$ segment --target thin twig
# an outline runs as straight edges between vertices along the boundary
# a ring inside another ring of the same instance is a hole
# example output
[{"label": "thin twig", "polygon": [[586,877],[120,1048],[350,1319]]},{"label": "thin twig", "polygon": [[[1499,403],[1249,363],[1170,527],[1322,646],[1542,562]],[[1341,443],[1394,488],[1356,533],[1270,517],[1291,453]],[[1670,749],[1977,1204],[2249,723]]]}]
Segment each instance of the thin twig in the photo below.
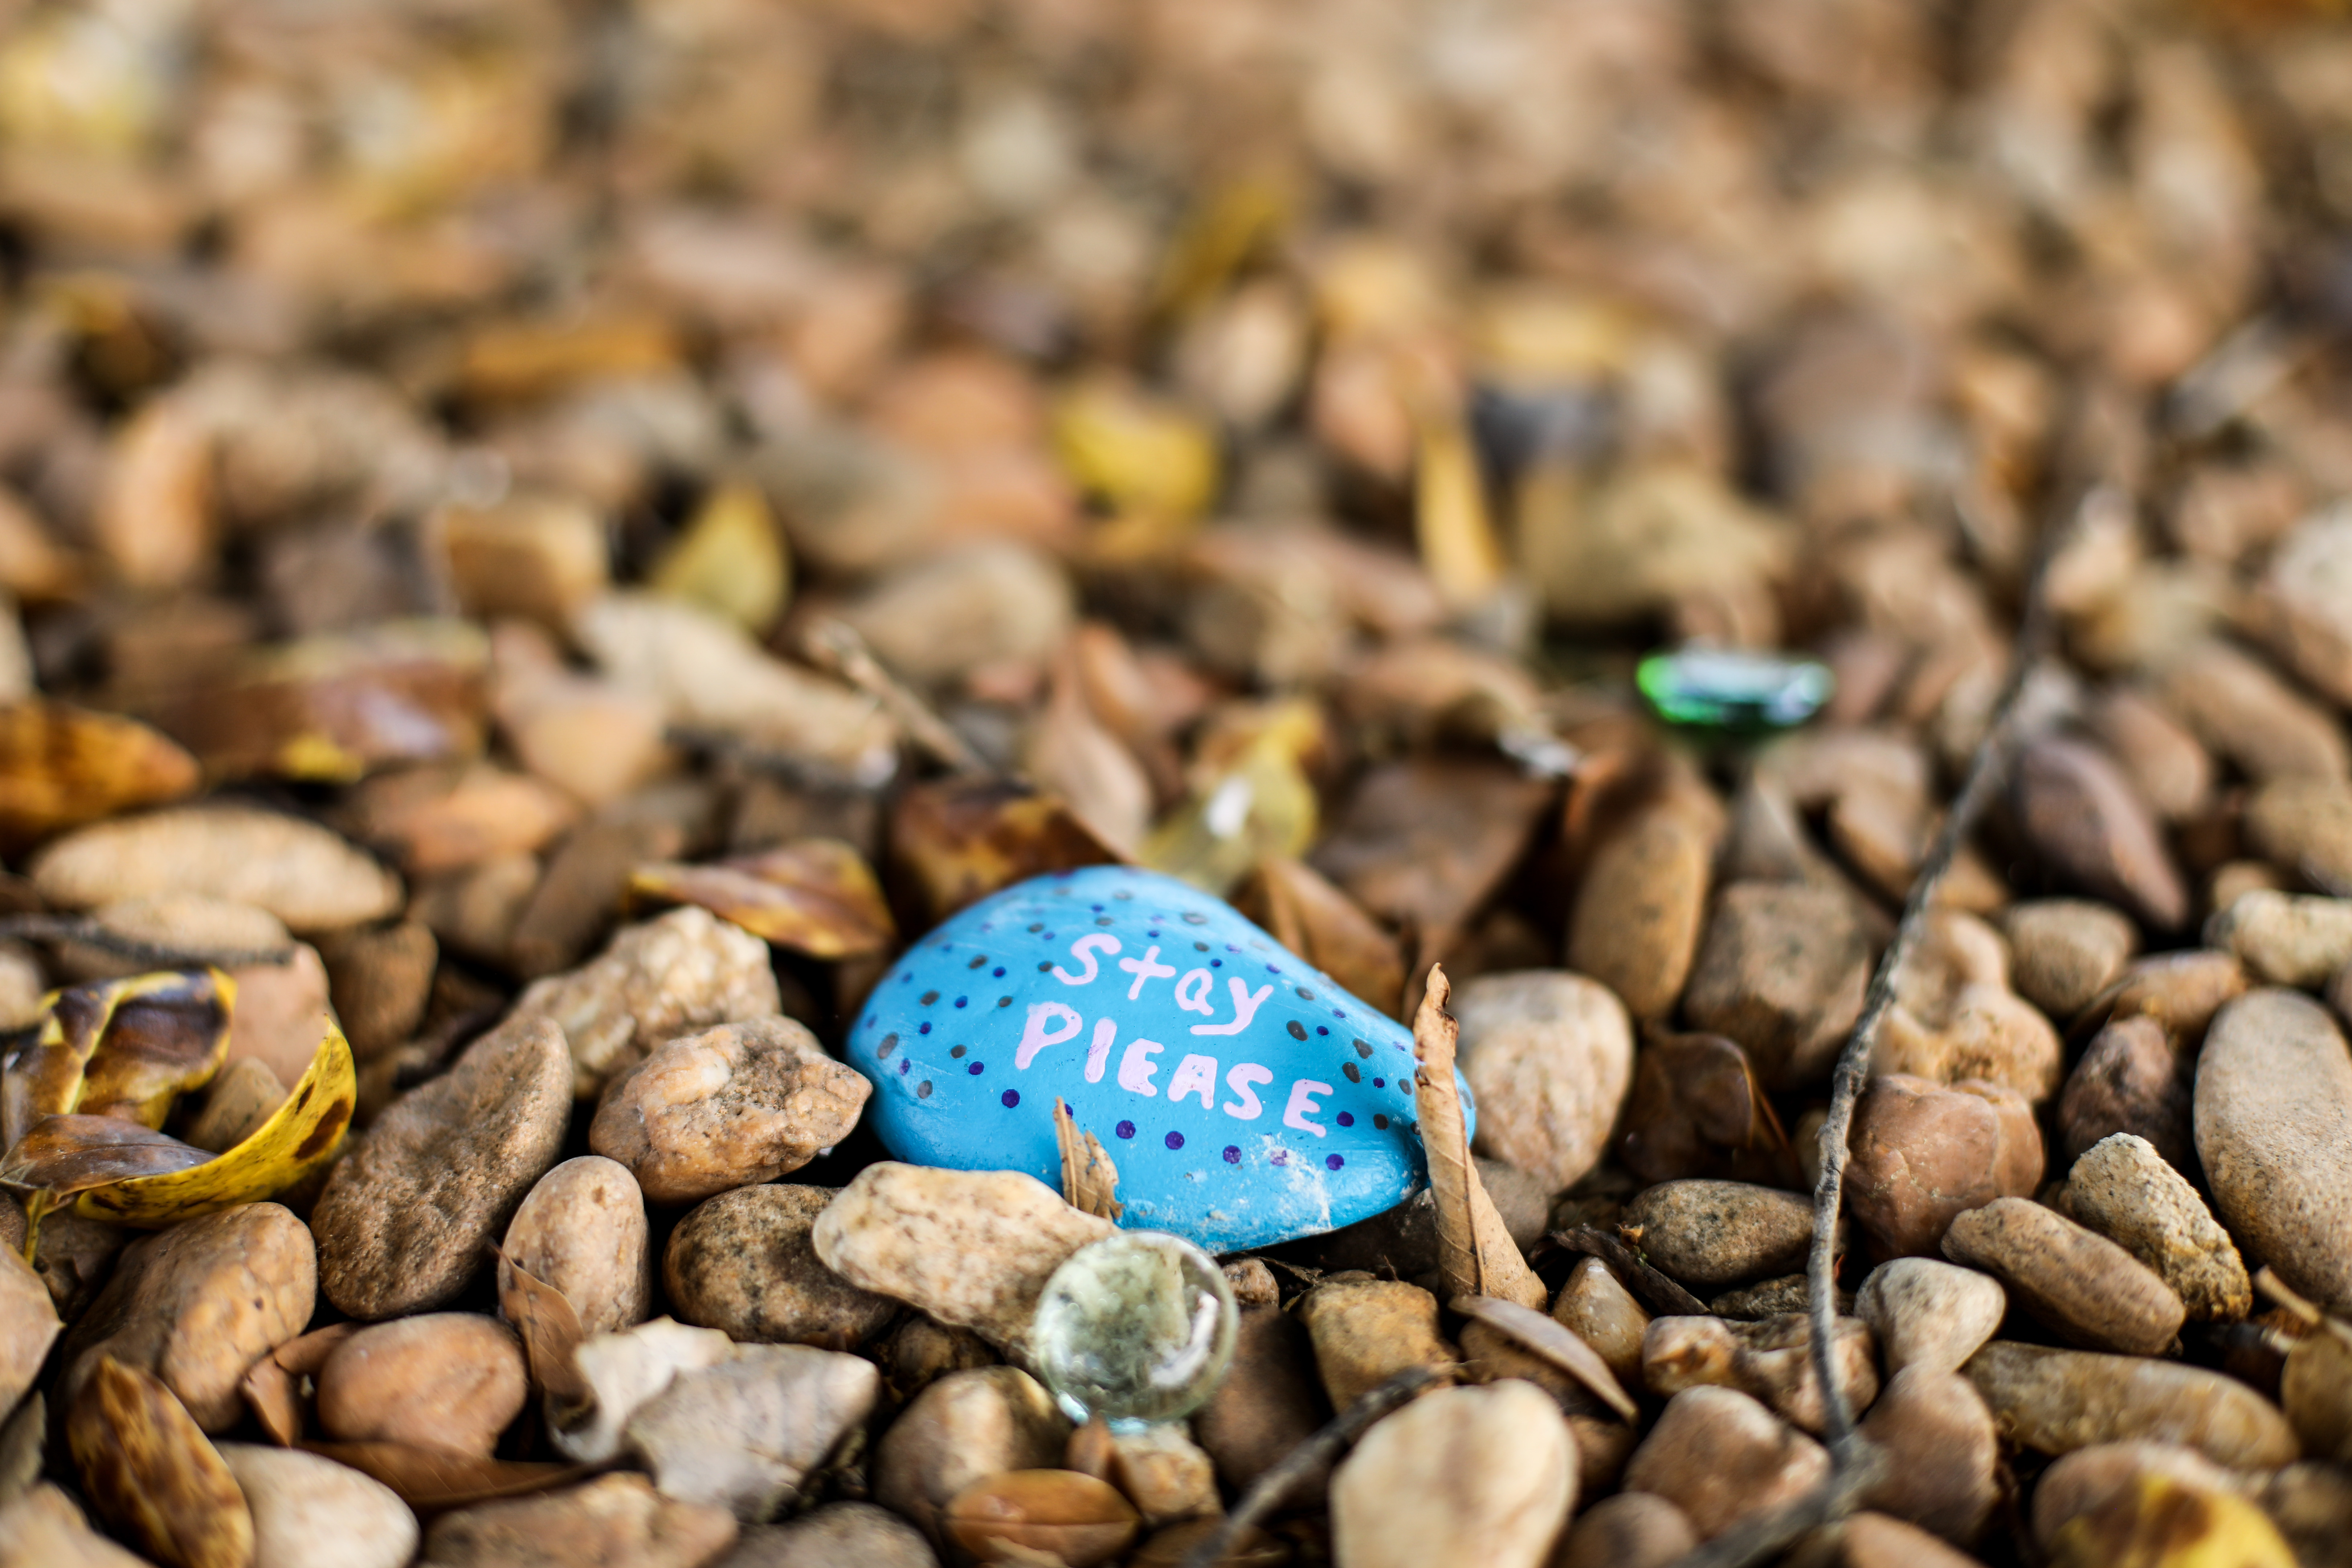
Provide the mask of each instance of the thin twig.
[{"label": "thin twig", "polygon": [[899,724],[915,745],[957,774],[984,774],[995,771],[919,696],[889,674],[855,630],[839,620],[820,621],[805,637],[804,645],[808,657],[878,702]]},{"label": "thin twig", "polygon": [[1587,1225],[1550,1233],[1549,1239],[1567,1250],[1598,1258],[1618,1276],[1622,1283],[1654,1314],[1668,1316],[1708,1315],[1706,1306],[1678,1283],[1643,1260],[1631,1247],[1601,1228]]},{"label": "thin twig", "polygon": [[1335,1457],[1374,1423],[1446,1375],[1441,1371],[1423,1364],[1405,1369],[1370,1391],[1296,1447],[1257,1481],[1216,1529],[1196,1542],[1179,1568],[1213,1568],[1246,1531],[1273,1511],[1307,1478]]},{"label": "thin twig", "polygon": [[2011,671],[1964,780],[1910,889],[1894,936],[1872,976],[1860,1016],[1832,1071],[1832,1097],[1820,1138],[1822,1173],[1814,1194],[1813,1229],[1807,1266],[1810,1352],[1823,1392],[1823,1434],[1834,1467],[1830,1479],[1810,1494],[1743,1529],[1729,1531],[1682,1558],[1675,1568],[1746,1568],[1780,1551],[1806,1531],[1843,1516],[1864,1492],[1879,1461],[1874,1447],[1860,1436],[1833,1351],[1837,1309],[1833,1284],[1835,1240],[1852,1123],[1880,1029],[1895,1001],[1895,983],[1923,933],[1938,889],[1958,850],[2004,779],[2018,740],[2024,692],[2051,651],[2055,631],[2044,592],[2047,561],[2086,509],[2108,502],[2111,493],[2095,486],[2082,497],[2065,526],[2052,531],[2029,583]]},{"label": "thin twig", "polygon": [[294,956],[291,946],[259,950],[199,950],[153,943],[113,931],[89,917],[43,913],[29,913],[0,917],[0,939],[54,942],[75,942],[158,970],[213,967],[234,969],[257,965],[284,965]]}]

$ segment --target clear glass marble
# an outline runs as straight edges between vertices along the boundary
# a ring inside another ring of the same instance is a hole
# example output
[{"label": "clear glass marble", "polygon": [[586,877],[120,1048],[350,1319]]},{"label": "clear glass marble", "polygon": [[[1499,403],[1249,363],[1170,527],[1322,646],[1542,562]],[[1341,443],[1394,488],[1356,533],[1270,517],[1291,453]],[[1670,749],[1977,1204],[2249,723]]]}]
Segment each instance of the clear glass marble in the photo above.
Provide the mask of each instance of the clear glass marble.
[{"label": "clear glass marble", "polygon": [[1066,1414],[1079,1423],[1098,1415],[1115,1428],[1129,1430],[1181,1418],[1204,1403],[1223,1380],[1233,1356],[1238,1312],[1229,1282],[1210,1255],[1180,1237],[1161,1232],[1132,1231],[1111,1236],[1076,1250],[1050,1277],[1033,1321],[1032,1346],[1041,1375]]}]

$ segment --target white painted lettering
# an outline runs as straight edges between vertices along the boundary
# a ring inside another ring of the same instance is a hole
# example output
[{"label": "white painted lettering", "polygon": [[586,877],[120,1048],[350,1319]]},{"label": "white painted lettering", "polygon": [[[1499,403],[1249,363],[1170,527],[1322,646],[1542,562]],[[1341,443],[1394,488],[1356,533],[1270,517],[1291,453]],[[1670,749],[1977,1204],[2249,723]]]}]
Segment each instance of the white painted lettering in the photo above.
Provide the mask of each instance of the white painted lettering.
[{"label": "white painted lettering", "polygon": [[1165,1048],[1160,1043],[1139,1037],[1130,1043],[1122,1056],[1117,1077],[1118,1088],[1147,1097],[1158,1097],[1150,1079],[1158,1065],[1147,1058]]},{"label": "white painted lettering", "polygon": [[1116,1039],[1118,1026],[1112,1019],[1105,1018],[1097,1023],[1086,1058],[1085,1078],[1089,1084],[1101,1081],[1108,1055]]},{"label": "white painted lettering", "polygon": [[1081,985],[1091,983],[1100,973],[1094,952],[1097,951],[1113,954],[1120,951],[1121,943],[1116,937],[1097,932],[1080,937],[1071,944],[1070,952],[1085,965],[1081,973],[1073,975],[1056,964],[1049,973],[1066,985]]},{"label": "white painted lettering", "polygon": [[1285,1126],[1322,1137],[1328,1135],[1328,1128],[1308,1119],[1309,1115],[1319,1109],[1314,1102],[1316,1096],[1328,1096],[1334,1091],[1330,1085],[1301,1079],[1294,1083],[1286,1107],[1283,1121]]},{"label": "white painted lettering", "polygon": [[1236,1018],[1229,1024],[1192,1026],[1191,1032],[1197,1036],[1237,1036],[1249,1026],[1258,1009],[1272,993],[1272,984],[1262,986],[1253,994],[1248,992],[1243,980],[1235,977],[1228,980],[1229,988],[1237,1014]]},{"label": "white painted lettering", "polygon": [[1187,971],[1177,983],[1174,994],[1176,1005],[1180,1009],[1195,1012],[1206,1016],[1214,1016],[1214,1005],[1211,998],[1214,979],[1210,971],[1202,967]]},{"label": "white painted lettering", "polygon": [[1135,974],[1136,978],[1127,994],[1129,1001],[1139,1000],[1144,985],[1149,979],[1174,975],[1178,972],[1171,966],[1160,964],[1157,961],[1160,949],[1156,945],[1148,947],[1141,959],[1119,959],[1120,968]]},{"label": "white painted lettering", "polygon": [[[1076,1037],[1082,1026],[1082,1018],[1076,1010],[1061,1003],[1050,1001],[1031,1005],[1028,1010],[1024,1032],[1016,1050],[1015,1069],[1027,1069],[1040,1050],[1066,1041]],[[1049,1030],[1049,1021],[1060,1026]]]},{"label": "white painted lettering", "polygon": [[1185,1055],[1171,1077],[1168,1096],[1172,1103],[1191,1094],[1197,1094],[1205,1109],[1215,1109],[1214,1094],[1219,1065],[1214,1058],[1198,1055]]},{"label": "white painted lettering", "polygon": [[1241,1120],[1255,1120],[1262,1113],[1263,1104],[1251,1086],[1271,1083],[1276,1076],[1272,1070],[1259,1064],[1244,1062],[1230,1070],[1226,1076],[1227,1086],[1240,1098],[1222,1107],[1227,1114]]}]

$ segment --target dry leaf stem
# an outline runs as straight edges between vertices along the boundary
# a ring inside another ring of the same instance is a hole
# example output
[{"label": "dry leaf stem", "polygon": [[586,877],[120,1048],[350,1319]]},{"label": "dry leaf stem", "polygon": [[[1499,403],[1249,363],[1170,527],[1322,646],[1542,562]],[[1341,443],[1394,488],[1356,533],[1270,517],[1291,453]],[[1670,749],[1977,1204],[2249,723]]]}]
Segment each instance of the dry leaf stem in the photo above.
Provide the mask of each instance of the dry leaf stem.
[{"label": "dry leaf stem", "polygon": [[1542,1310],[1549,1294],[1519,1252],[1471,1162],[1465,1122],[1454,1074],[1460,1026],[1446,1009],[1451,986],[1440,965],[1432,965],[1414,1020],[1416,1108],[1434,1202],[1440,1267],[1446,1298],[1492,1296]]},{"label": "dry leaf stem", "polygon": [[896,720],[915,745],[956,774],[987,774],[995,772],[929,705],[886,669],[854,629],[836,620],[825,620],[812,630],[805,642],[810,658],[871,698]]}]

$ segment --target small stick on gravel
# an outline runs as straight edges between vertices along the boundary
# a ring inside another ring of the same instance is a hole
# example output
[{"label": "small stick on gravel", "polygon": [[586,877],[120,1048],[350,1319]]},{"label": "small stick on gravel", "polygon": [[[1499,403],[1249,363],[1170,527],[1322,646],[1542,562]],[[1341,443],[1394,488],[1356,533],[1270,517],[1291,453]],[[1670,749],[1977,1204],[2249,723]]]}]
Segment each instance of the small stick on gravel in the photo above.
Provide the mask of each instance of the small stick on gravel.
[{"label": "small stick on gravel", "polygon": [[1441,966],[1432,965],[1414,1020],[1416,1111],[1429,1170],[1445,1297],[1496,1297],[1543,1310],[1549,1294],[1509,1237],[1508,1230],[1484,1188],[1471,1158],[1454,1070],[1459,1024],[1445,1009],[1451,988]]},{"label": "small stick on gravel", "polygon": [[1179,1568],[1213,1568],[1246,1531],[1275,1510],[1310,1473],[1329,1462],[1375,1422],[1445,1376],[1442,1371],[1423,1365],[1409,1367],[1360,1396],[1353,1405],[1290,1451],[1278,1465],[1265,1472],[1216,1529],[1196,1542]]},{"label": "small stick on gravel", "polygon": [[[1832,1097],[1820,1138],[1822,1173],[1814,1194],[1813,1230],[1807,1268],[1810,1354],[1821,1372],[1824,1402],[1823,1436],[1834,1467],[1829,1481],[1792,1504],[1723,1535],[1681,1559],[1675,1568],[1746,1568],[1782,1550],[1804,1532],[1851,1511],[1881,1461],[1873,1445],[1860,1436],[1832,1349],[1835,1331],[1834,1246],[1853,1118],[1881,1026],[1895,1000],[1895,984],[1924,931],[1927,914],[1958,851],[2004,780],[2020,736],[2025,704],[2021,700],[2051,650],[2054,631],[2045,593],[2046,572],[2037,567],[2030,581],[2011,671],[1966,776],[1909,890],[1895,934],[1871,978],[1861,1013],[1832,1071]],[[2095,486],[2081,497],[2067,524],[2054,531],[2041,556],[2044,565],[2059,542],[2087,510],[2111,502],[2112,491]]]},{"label": "small stick on gravel", "polygon": [[1550,1233],[1549,1239],[1565,1249],[1598,1258],[1606,1264],[1653,1314],[1673,1316],[1707,1316],[1707,1307],[1681,1285],[1645,1262],[1622,1240],[1593,1226],[1582,1226]]},{"label": "small stick on gravel", "polygon": [[264,950],[199,951],[150,942],[112,931],[91,918],[52,914],[23,914],[0,918],[0,938],[50,942],[78,942],[158,970],[212,967],[233,969],[262,964],[283,965],[291,960],[294,951],[290,946]]},{"label": "small stick on gravel", "polygon": [[809,658],[878,702],[900,725],[916,746],[957,774],[985,774],[994,772],[950,725],[882,666],[855,630],[838,620],[824,620],[810,630],[804,643]]}]

